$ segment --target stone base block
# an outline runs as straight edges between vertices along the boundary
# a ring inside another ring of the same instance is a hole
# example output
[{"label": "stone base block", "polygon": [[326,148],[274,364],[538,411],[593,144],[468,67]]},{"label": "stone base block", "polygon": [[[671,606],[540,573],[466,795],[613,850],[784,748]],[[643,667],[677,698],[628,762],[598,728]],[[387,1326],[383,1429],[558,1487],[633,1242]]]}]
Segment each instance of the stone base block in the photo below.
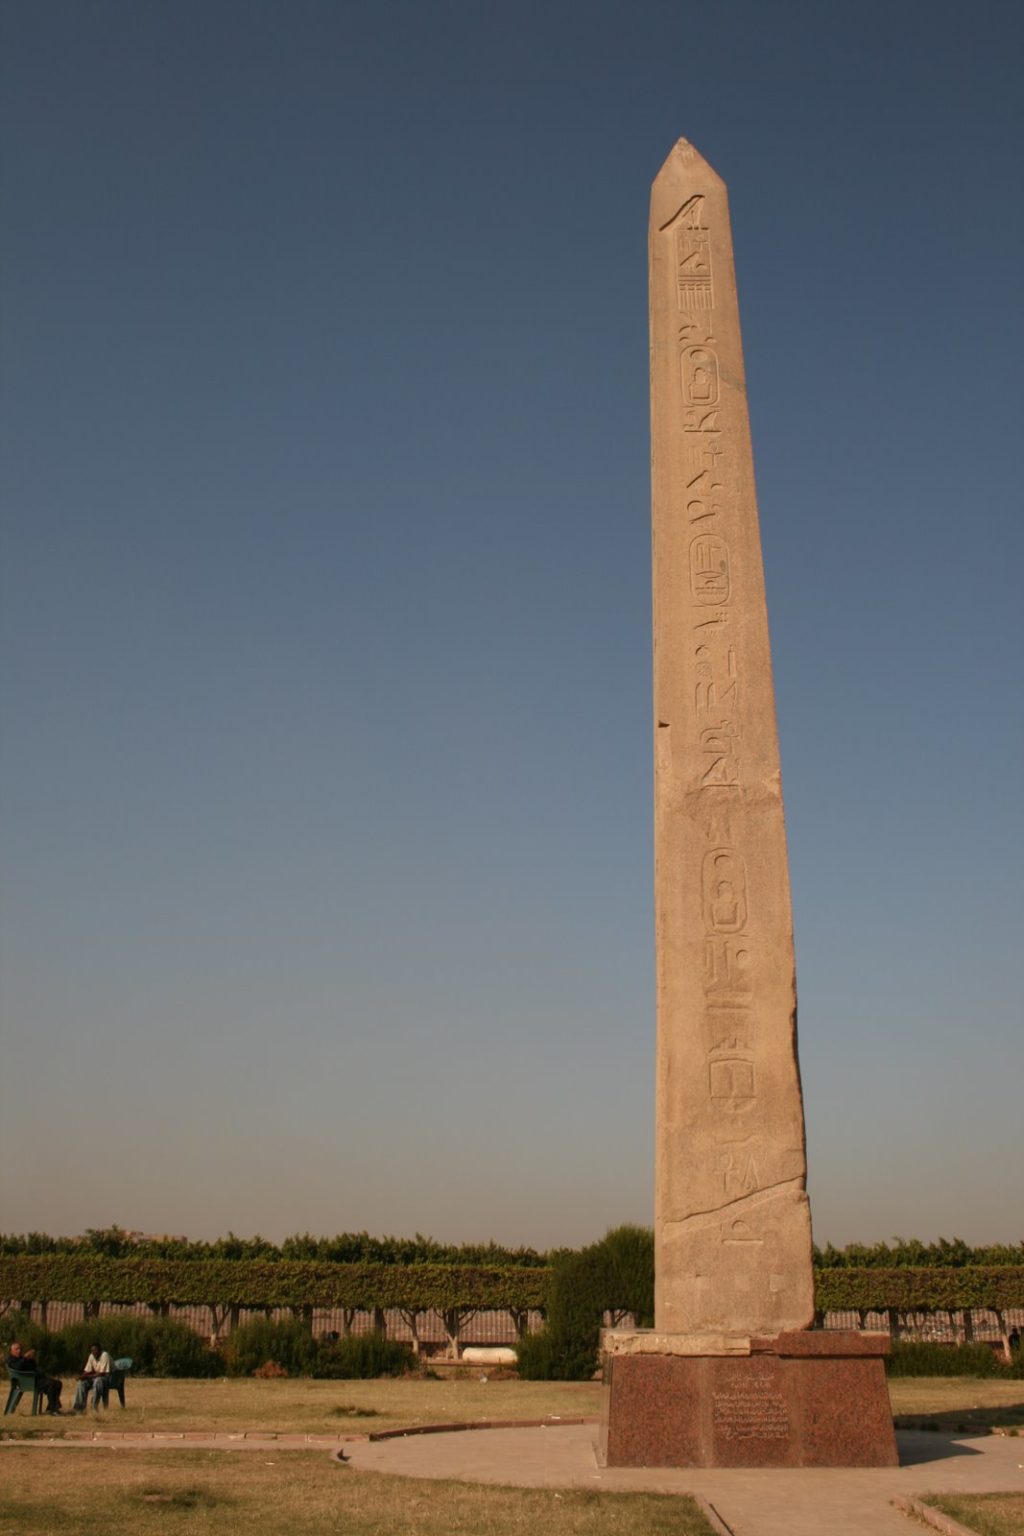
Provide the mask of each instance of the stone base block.
[{"label": "stone base block", "polygon": [[691,1467],[873,1467],[899,1464],[883,1362],[889,1347],[888,1336],[836,1331],[805,1331],[746,1341],[750,1354],[695,1353],[690,1339],[684,1352],[660,1353],[626,1345],[606,1355],[604,1411],[598,1446],[598,1461],[608,1466]]}]

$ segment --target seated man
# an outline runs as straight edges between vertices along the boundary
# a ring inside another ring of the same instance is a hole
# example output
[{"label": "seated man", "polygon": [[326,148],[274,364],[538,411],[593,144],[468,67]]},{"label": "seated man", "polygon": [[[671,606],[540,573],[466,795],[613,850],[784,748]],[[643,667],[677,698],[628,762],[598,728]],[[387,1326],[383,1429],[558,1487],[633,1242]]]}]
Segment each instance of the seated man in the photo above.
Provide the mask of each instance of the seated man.
[{"label": "seated man", "polygon": [[109,1394],[110,1375],[113,1369],[111,1359],[107,1351],[103,1350],[97,1341],[90,1345],[90,1353],[77,1387],[73,1407],[74,1411],[79,1412],[83,1411],[91,1388],[93,1392],[93,1403],[94,1409],[106,1404]]},{"label": "seated man", "polygon": [[36,1353],[34,1349],[24,1350],[18,1341],[12,1341],[5,1362],[7,1369],[35,1376],[47,1402],[47,1412],[51,1414],[60,1414],[61,1381],[42,1372],[36,1360]]}]

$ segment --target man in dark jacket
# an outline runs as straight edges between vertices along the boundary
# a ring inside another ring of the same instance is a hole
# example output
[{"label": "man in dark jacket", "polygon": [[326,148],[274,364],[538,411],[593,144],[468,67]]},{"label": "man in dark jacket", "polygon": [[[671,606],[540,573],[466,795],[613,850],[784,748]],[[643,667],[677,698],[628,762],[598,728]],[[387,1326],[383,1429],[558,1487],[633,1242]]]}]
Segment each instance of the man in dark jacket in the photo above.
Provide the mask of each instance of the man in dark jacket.
[{"label": "man in dark jacket", "polygon": [[47,1413],[54,1414],[61,1414],[60,1401],[62,1382],[57,1378],[51,1377],[41,1371],[36,1359],[34,1350],[23,1351],[21,1344],[17,1341],[12,1341],[5,1362],[8,1371],[13,1370],[36,1377],[39,1385],[47,1400]]}]

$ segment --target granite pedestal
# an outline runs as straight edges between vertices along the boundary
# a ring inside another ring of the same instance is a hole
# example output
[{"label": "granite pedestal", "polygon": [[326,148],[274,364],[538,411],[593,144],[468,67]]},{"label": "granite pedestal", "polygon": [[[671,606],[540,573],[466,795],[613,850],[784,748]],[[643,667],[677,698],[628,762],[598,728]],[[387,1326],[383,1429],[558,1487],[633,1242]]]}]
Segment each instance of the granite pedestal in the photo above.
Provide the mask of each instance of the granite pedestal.
[{"label": "granite pedestal", "polygon": [[692,1337],[639,1330],[605,1335],[605,1403],[598,1447],[598,1461],[611,1467],[877,1467],[899,1464],[883,1362],[889,1348],[888,1335],[803,1329],[770,1338]]}]

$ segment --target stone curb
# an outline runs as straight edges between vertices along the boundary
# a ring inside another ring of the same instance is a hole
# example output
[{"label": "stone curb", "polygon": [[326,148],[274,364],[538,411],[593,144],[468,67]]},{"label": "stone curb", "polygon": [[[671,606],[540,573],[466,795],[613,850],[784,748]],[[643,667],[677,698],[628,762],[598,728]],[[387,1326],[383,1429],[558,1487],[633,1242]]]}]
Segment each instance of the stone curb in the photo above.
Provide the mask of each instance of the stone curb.
[{"label": "stone curb", "polygon": [[273,1447],[280,1449],[336,1449],[347,1443],[364,1442],[369,1438],[364,1434],[336,1435],[331,1436],[291,1434],[284,1432],[240,1432],[236,1433],[172,1432],[97,1432],[91,1433],[71,1433],[64,1435],[4,1437],[0,1443],[19,1446],[43,1445],[48,1447],[64,1445],[75,1447],[94,1445],[154,1447],[158,1446],[232,1448],[240,1444]]},{"label": "stone curb", "polygon": [[716,1536],[736,1536],[732,1529],[727,1525],[713,1505],[702,1495],[693,1493],[689,1495],[699,1508]]},{"label": "stone curb", "polygon": [[904,1513],[916,1516],[931,1527],[947,1536],[979,1536],[975,1530],[964,1525],[912,1496],[895,1495],[891,1502]]},{"label": "stone curb", "polygon": [[432,1434],[497,1429],[522,1429],[526,1428],[576,1426],[587,1424],[598,1424],[602,1421],[596,1416],[564,1417],[559,1416],[540,1419],[512,1420],[489,1420],[421,1425],[398,1429],[370,1432],[364,1437],[372,1443],[413,1436]]}]

